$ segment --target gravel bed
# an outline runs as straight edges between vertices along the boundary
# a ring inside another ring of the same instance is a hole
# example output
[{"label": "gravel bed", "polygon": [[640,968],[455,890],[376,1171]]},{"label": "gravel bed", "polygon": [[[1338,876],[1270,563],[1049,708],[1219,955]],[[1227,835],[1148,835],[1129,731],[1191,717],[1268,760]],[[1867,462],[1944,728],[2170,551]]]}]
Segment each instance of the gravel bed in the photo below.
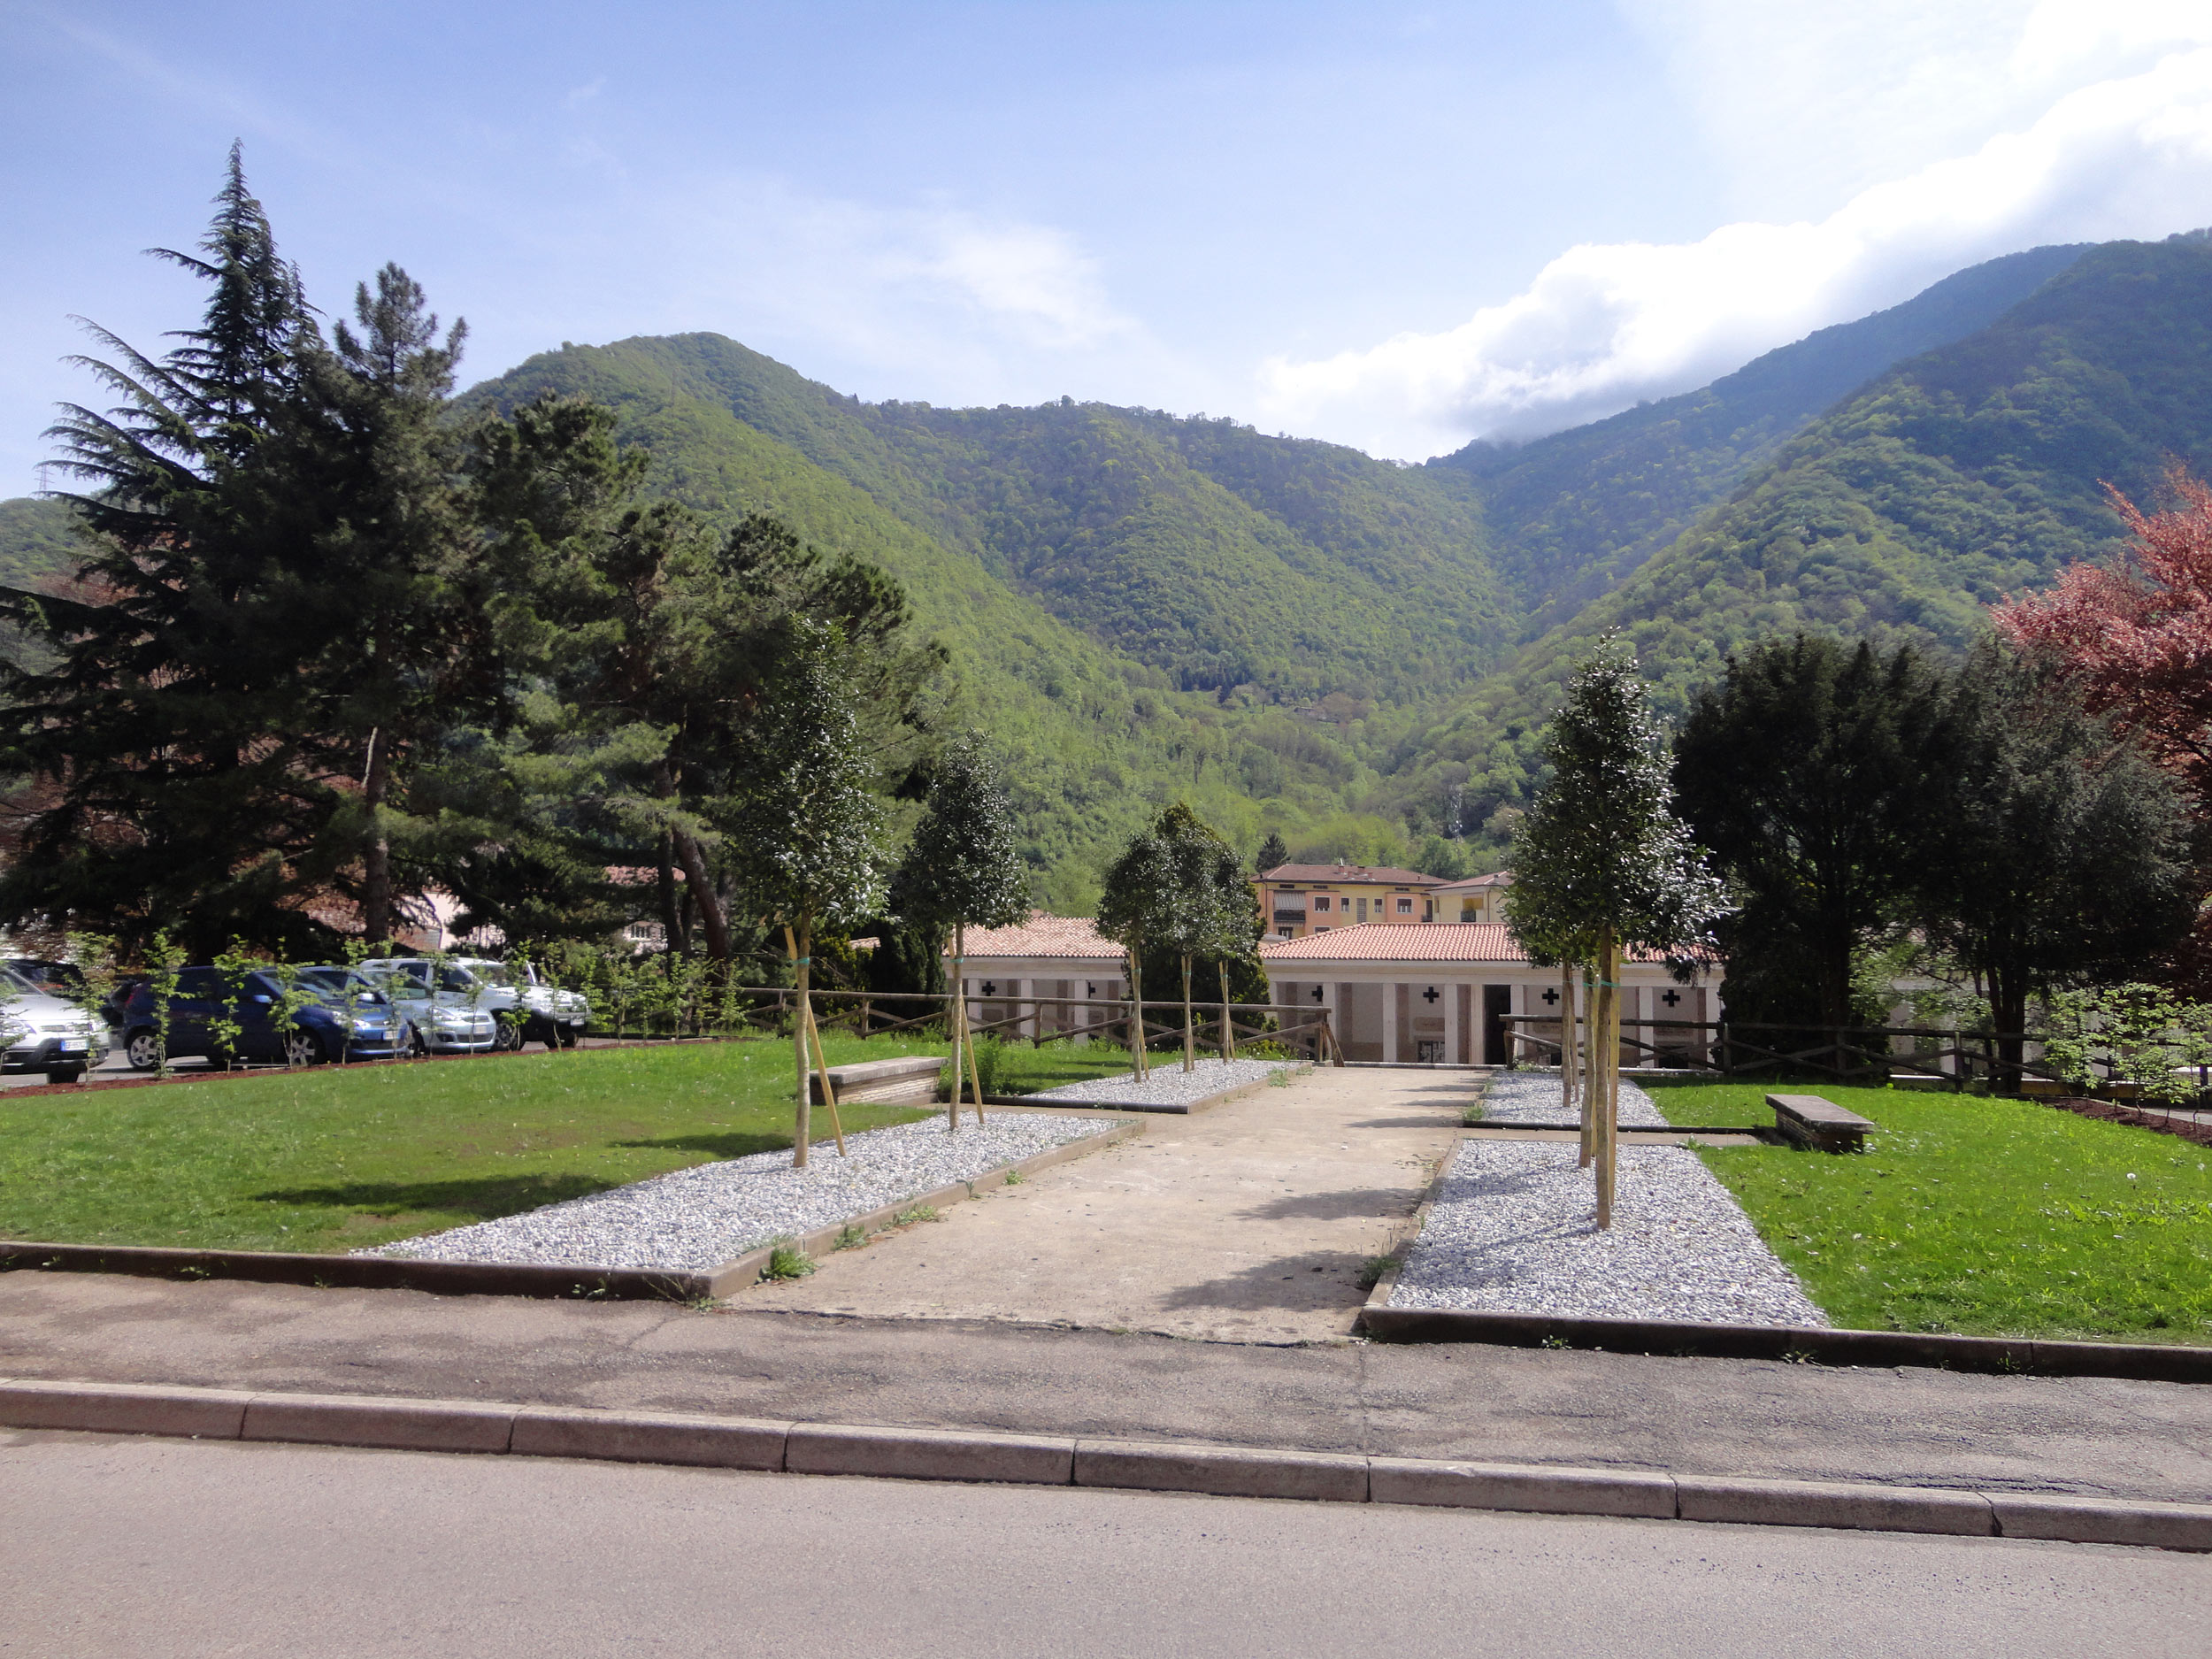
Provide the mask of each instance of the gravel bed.
[{"label": "gravel bed", "polygon": [[[1559,1073],[1555,1070],[1493,1072],[1483,1097],[1485,1123],[1571,1124],[1576,1121],[1578,1109],[1563,1106]],[[1619,1085],[1619,1124],[1631,1127],[1663,1127],[1668,1125],[1649,1094],[1624,1078]]]},{"label": "gravel bed", "polygon": [[1295,1069],[1295,1062],[1256,1060],[1224,1061],[1217,1058],[1197,1060],[1194,1071],[1186,1073],[1179,1058],[1156,1058],[1149,1077],[1139,1083],[1129,1072],[1064,1085],[1023,1098],[1041,1103],[1156,1106],[1189,1103],[1248,1084],[1263,1081],[1276,1072]]},{"label": "gravel bed", "polygon": [[1613,1226],[1602,1233],[1595,1228],[1593,1171],[1578,1169],[1573,1143],[1474,1139],[1463,1141],[1389,1300],[1391,1307],[1606,1317],[1678,1319],[1774,1325],[1825,1325],[1829,1322],[1762,1240],[1735,1199],[1687,1148],[1622,1147]]},{"label": "gravel bed", "polygon": [[415,1259],[689,1271],[712,1267],[776,1239],[798,1236],[995,1170],[1115,1126],[1115,1118],[994,1113],[980,1128],[969,1120],[949,1134],[941,1117],[849,1134],[849,1157],[840,1158],[833,1141],[815,1143],[807,1170],[794,1170],[787,1148],[708,1164],[518,1214],[356,1253]]}]

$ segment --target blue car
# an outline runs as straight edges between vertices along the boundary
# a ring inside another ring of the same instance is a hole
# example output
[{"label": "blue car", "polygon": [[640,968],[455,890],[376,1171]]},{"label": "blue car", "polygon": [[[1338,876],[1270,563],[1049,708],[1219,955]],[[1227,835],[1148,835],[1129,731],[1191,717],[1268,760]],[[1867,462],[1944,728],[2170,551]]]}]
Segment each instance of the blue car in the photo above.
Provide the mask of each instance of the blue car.
[{"label": "blue car", "polygon": [[[366,984],[325,986],[308,978],[315,970],[302,971],[299,987],[312,997],[294,1010],[289,1029],[279,1029],[284,987],[274,973],[257,971],[245,974],[234,990],[220,971],[210,965],[182,968],[168,1006],[167,1057],[276,1061],[298,1065],[356,1059],[382,1059],[395,1056],[400,1035],[390,1002]],[[162,1064],[164,1047],[157,1024],[154,989],[150,983],[135,987],[121,1011],[125,1055],[134,1070],[151,1071]],[[234,1018],[240,1028],[234,1052],[227,1055],[214,1023]],[[234,1013],[226,1006],[235,996]]]}]

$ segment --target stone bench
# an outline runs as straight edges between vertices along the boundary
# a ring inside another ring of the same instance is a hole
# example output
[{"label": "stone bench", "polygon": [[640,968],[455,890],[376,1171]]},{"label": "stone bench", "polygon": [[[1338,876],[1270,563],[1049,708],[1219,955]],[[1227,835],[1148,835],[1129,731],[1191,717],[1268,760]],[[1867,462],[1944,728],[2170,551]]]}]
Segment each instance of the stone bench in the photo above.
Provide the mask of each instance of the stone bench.
[{"label": "stone bench", "polygon": [[[847,1064],[827,1068],[839,1102],[934,1102],[946,1061],[943,1057],[924,1056]],[[810,1090],[817,1104],[823,1101],[819,1071],[810,1073]]]},{"label": "stone bench", "polygon": [[1804,1094],[1769,1094],[1765,1101],[1775,1111],[1778,1130],[1791,1141],[1811,1148],[1832,1153],[1863,1152],[1866,1134],[1879,1128],[1876,1124],[1820,1096]]}]

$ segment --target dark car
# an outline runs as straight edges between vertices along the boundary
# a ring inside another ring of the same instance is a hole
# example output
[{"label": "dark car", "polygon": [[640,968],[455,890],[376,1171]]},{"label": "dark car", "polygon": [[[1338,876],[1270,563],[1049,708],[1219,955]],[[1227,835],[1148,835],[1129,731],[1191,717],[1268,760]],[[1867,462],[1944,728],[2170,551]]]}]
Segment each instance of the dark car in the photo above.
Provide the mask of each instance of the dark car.
[{"label": "dark car", "polygon": [[[284,987],[273,972],[250,972],[232,987],[220,971],[209,965],[181,968],[168,1007],[167,1057],[203,1056],[215,1061],[226,1057],[216,1022],[234,1018],[240,1028],[232,1059],[284,1061],[295,1064],[391,1057],[397,1052],[396,1022],[389,1002],[371,994],[346,1001],[324,996],[315,986],[301,986],[311,997],[294,1010],[290,1029],[279,1029]],[[157,1004],[151,983],[135,986],[123,1010],[123,1047],[131,1066],[151,1071],[163,1063],[163,1046],[157,1023]],[[226,1006],[235,998],[234,1013]]]}]

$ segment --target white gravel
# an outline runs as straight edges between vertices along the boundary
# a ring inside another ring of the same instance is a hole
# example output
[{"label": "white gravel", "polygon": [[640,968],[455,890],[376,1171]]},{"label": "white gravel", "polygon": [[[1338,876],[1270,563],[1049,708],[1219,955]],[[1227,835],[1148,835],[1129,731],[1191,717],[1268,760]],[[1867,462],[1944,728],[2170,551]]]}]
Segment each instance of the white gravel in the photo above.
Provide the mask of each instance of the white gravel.
[{"label": "white gravel", "polygon": [[1477,1139],[1463,1141],[1390,1298],[1389,1306],[1601,1317],[1694,1320],[1771,1325],[1825,1325],[1828,1321],[1762,1240],[1735,1199],[1687,1148],[1622,1147],[1612,1228],[1595,1229],[1594,1172],[1578,1169],[1573,1142]]},{"label": "white gravel", "polygon": [[808,1169],[794,1170],[787,1149],[701,1165],[507,1217],[396,1242],[357,1254],[434,1260],[551,1264],[680,1271],[710,1268],[764,1244],[823,1228],[1108,1130],[1118,1119],[995,1113],[979,1128],[971,1118],[949,1133],[942,1116],[847,1135],[848,1157],[839,1157],[833,1141],[813,1144]]},{"label": "white gravel", "polygon": [[1190,1103],[1244,1085],[1263,1081],[1275,1072],[1295,1071],[1296,1062],[1199,1058],[1193,1071],[1184,1072],[1179,1057],[1156,1058],[1149,1076],[1140,1083],[1129,1072],[1065,1085],[1024,1098],[1041,1103],[1156,1106]]},{"label": "white gravel", "polygon": [[[1559,1073],[1555,1070],[1493,1072],[1483,1097],[1484,1123],[1506,1124],[1528,1123],[1557,1125],[1575,1124],[1579,1108],[1563,1105]],[[1621,1079],[1618,1121],[1626,1127],[1665,1127],[1666,1122],[1647,1094],[1625,1079]]]}]

